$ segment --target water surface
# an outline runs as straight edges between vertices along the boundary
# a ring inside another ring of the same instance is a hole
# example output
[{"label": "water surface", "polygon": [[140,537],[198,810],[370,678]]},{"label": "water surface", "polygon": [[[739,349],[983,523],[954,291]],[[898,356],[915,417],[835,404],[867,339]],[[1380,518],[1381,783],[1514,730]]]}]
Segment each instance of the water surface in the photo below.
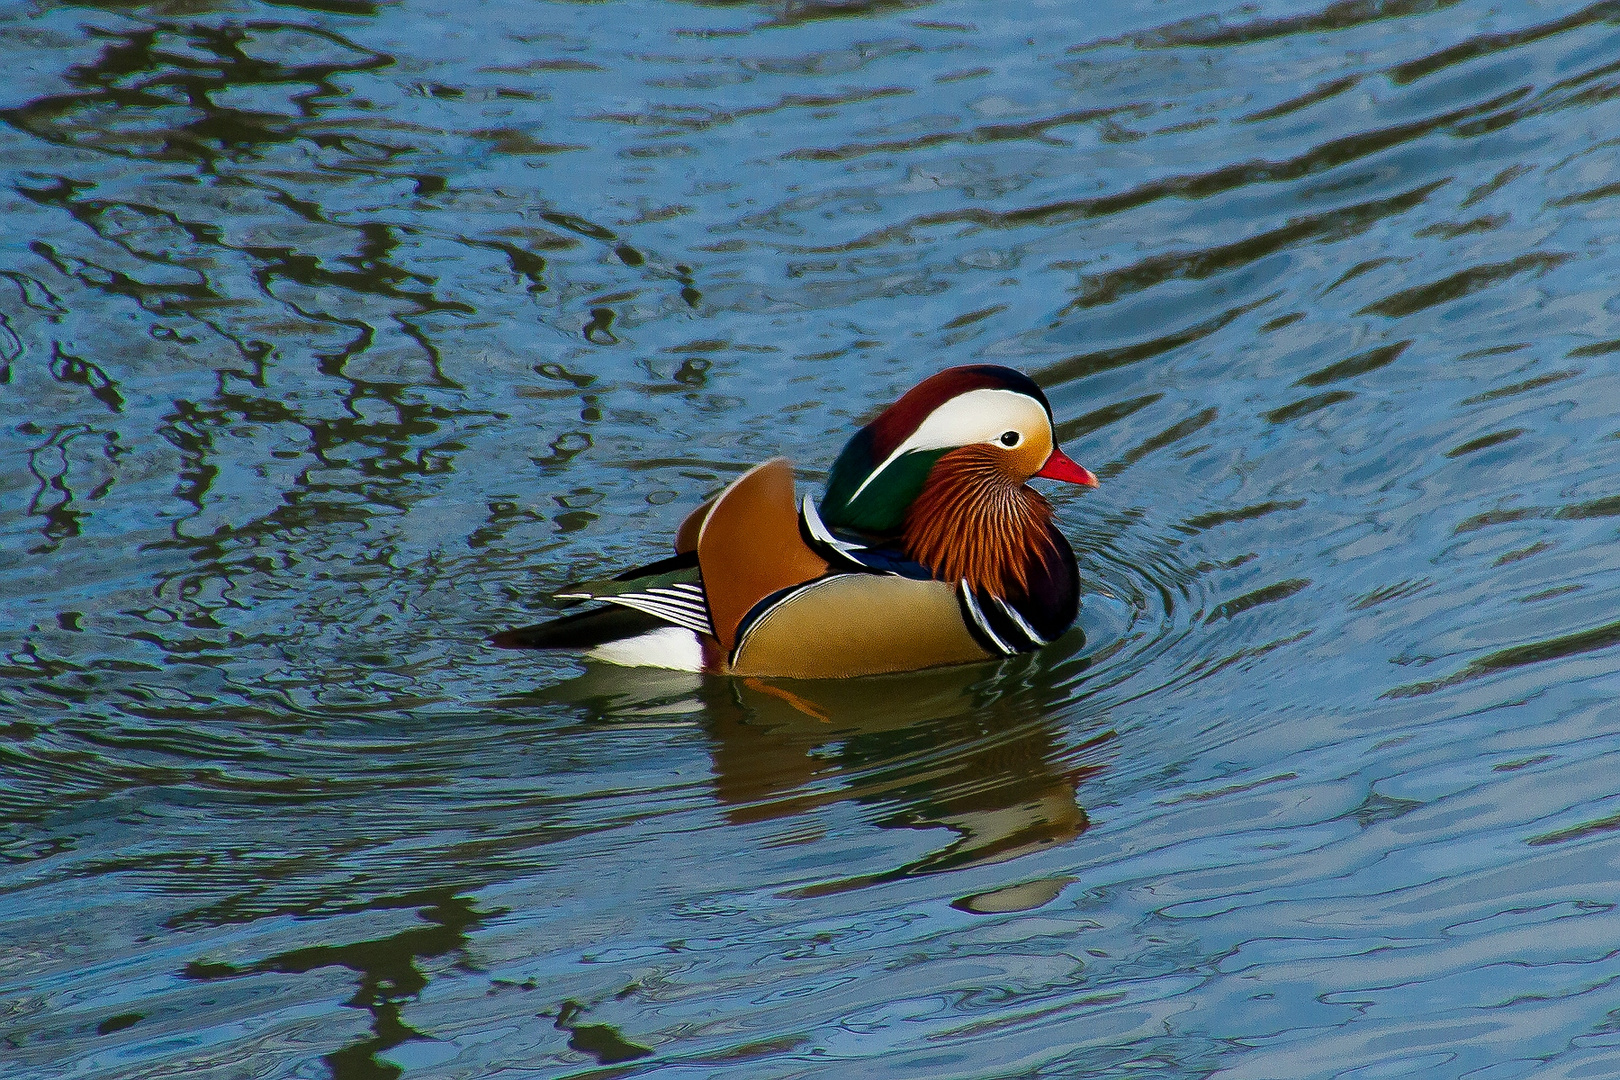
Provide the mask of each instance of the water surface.
[{"label": "water surface", "polygon": [[[0,7],[0,914],[0,1055],[7,1077],[893,1076],[1572,1077],[1620,1073],[1620,576],[1620,309],[1620,6],[1453,0],[1137,4],[228,2],[32,3]],[[791,687],[644,673],[487,649],[488,630],[536,619],[566,581],[660,555],[685,511],[757,461],[785,452],[813,487],[854,425],[928,373],[967,361],[1016,365],[1048,388],[1066,445],[1104,484],[1052,493],[1087,580],[1080,629],[1034,658],[884,679]]]}]

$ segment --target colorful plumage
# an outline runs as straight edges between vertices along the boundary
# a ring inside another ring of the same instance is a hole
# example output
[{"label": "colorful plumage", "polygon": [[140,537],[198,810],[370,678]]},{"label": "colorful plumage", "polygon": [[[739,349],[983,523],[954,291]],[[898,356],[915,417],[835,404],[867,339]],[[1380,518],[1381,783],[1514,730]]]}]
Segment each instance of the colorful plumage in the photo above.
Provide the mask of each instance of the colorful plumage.
[{"label": "colorful plumage", "polygon": [[605,581],[582,583],[556,594],[565,604],[595,599],[607,606],[495,635],[493,643],[502,647],[573,649],[610,662],[752,676],[843,677],[976,661],[1040,648],[1064,632],[1078,615],[1079,591],[1076,561],[1046,499],[1024,483],[1037,476],[1095,487],[1097,479],[1056,447],[1050,404],[1033,380],[1004,366],[975,365],[948,369],[919,383],[850,439],[832,466],[820,507],[807,496],[795,506],[791,467],[781,458],[757,466],[689,515],[677,532],[675,556]]}]

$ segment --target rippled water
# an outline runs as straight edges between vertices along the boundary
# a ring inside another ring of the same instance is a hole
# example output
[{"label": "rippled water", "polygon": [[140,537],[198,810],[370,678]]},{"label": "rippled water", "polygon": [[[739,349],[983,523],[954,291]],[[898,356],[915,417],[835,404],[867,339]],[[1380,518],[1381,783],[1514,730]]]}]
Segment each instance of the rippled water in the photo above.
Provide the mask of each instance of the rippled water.
[{"label": "rippled water", "polygon": [[[1009,5],[901,2],[474,4],[345,0],[69,4],[0,4],[0,859],[0,1072],[9,1077],[895,1076],[1568,1077],[1620,1074],[1620,544],[1620,309],[1620,6],[1435,0]],[[537,618],[553,587],[662,552],[684,510],[760,459],[787,452],[814,486],[856,421],[939,367],[976,360],[1019,366],[1049,389],[1067,448],[1104,478],[1096,493],[1054,493],[1087,580],[1080,634],[1004,664],[830,685],[705,682],[486,649],[488,630]]]}]

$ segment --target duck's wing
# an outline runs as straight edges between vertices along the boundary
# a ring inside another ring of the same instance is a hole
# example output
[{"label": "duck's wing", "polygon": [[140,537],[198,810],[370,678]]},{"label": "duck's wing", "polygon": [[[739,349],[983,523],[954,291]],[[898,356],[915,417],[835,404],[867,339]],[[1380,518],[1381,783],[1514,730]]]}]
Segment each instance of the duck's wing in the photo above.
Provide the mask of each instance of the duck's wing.
[{"label": "duck's wing", "polygon": [[604,579],[576,583],[554,594],[554,599],[563,604],[594,600],[638,611],[702,635],[714,636],[704,593],[704,585],[695,553],[678,555]]},{"label": "duck's wing", "polygon": [[695,558],[699,534],[710,512],[720,497],[716,496],[707,500],[691,511],[681,523],[677,530],[674,542],[674,546],[677,556],[691,555]]},{"label": "duck's wing", "polygon": [[716,499],[697,530],[696,553],[714,634],[728,656],[734,650],[740,625],[756,605],[779,592],[826,575],[828,563],[803,540],[794,498],[792,469],[786,459],[776,458],[754,467],[727,487]]},{"label": "duck's wing", "polygon": [[594,600],[610,605],[568,615],[541,624],[502,631],[491,638],[492,645],[511,648],[587,649],[673,625],[703,636],[713,636],[695,553],[689,552],[626,571],[612,577],[575,583],[553,595],[559,606],[567,607]]}]

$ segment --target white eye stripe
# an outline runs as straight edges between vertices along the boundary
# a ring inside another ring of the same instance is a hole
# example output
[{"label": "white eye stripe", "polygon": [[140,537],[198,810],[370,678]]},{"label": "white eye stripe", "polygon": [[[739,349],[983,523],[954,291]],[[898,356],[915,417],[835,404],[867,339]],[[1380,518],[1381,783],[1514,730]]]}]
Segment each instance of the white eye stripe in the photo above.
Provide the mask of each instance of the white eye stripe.
[{"label": "white eye stripe", "polygon": [[984,442],[1000,445],[1000,435],[1010,430],[1037,431],[1050,427],[1044,408],[1033,398],[1015,391],[985,388],[966,392],[943,403],[927,416],[913,433],[868,475],[848,501],[852,504],[872,481],[903,455],[910,452],[952,448]]}]

